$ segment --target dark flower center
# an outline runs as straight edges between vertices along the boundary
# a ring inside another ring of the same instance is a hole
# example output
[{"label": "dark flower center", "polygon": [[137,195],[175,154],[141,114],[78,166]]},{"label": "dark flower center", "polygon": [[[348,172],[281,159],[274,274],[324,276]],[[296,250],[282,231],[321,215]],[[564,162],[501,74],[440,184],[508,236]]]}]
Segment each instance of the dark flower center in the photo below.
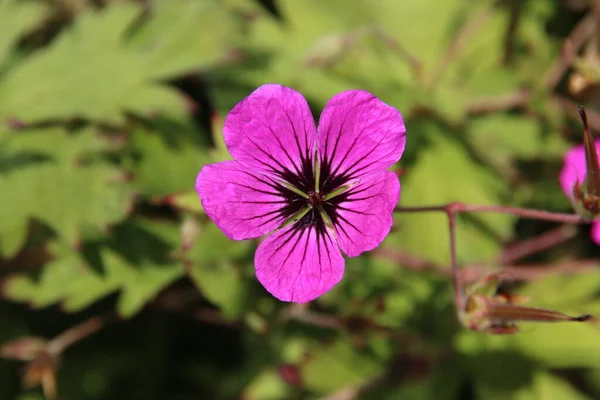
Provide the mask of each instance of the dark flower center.
[{"label": "dark flower center", "polygon": [[[337,210],[339,204],[348,199],[348,193],[340,189],[350,180],[343,175],[333,175],[329,164],[326,160],[315,166],[312,157],[303,157],[301,170],[299,172],[286,169],[279,174],[285,183],[279,184],[276,189],[285,197],[285,204],[280,210],[281,215],[286,219],[297,217],[293,227],[299,229],[314,225],[319,233],[323,233],[327,225],[336,223],[338,219]],[[315,169],[320,168],[318,175]],[[317,186],[317,175],[319,181]],[[340,191],[339,195],[334,193]]]},{"label": "dark flower center", "polygon": [[313,191],[308,192],[309,199],[308,197],[308,202],[311,206],[316,207],[322,206],[323,204],[323,197],[321,193],[317,193]]}]

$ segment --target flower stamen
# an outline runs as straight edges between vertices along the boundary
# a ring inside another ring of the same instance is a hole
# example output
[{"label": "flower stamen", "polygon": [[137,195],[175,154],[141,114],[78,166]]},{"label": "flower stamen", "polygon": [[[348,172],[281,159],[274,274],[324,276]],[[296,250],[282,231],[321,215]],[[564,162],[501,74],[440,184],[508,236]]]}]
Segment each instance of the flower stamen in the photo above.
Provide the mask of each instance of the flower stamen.
[{"label": "flower stamen", "polygon": [[344,185],[327,194],[323,197],[323,201],[327,201],[333,198],[342,194],[352,187],[350,186],[352,185]]},{"label": "flower stamen", "polygon": [[315,150],[314,159],[314,163],[315,179],[315,183],[314,188],[315,186],[315,192],[318,193],[320,192],[320,179],[321,171],[319,159],[317,152]]},{"label": "flower stamen", "polygon": [[279,228],[280,229],[295,223],[303,218],[306,214],[314,208],[311,206],[306,206],[308,207],[304,207],[300,210],[286,219],[283,223]]},{"label": "flower stamen", "polygon": [[330,218],[326,211],[325,211],[321,205],[320,204],[318,208],[322,219],[326,226],[333,229],[333,223]]},{"label": "flower stamen", "polygon": [[286,188],[299,195],[307,199],[309,199],[309,195],[305,193],[293,185],[288,183],[288,182],[283,181],[279,182]]}]

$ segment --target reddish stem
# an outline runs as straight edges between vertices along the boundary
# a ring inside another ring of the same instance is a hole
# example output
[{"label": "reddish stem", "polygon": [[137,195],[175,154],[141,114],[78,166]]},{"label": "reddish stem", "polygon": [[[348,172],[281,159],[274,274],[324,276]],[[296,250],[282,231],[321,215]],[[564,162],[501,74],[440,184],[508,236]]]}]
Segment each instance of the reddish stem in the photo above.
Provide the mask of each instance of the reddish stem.
[{"label": "reddish stem", "polygon": [[452,277],[455,296],[455,302],[457,309],[457,313],[458,313],[465,308],[465,295],[463,291],[464,286],[463,286],[458,262],[456,240],[456,229],[455,212],[453,208],[449,207],[446,211],[448,222],[450,242],[451,268]]},{"label": "reddish stem", "polygon": [[558,213],[541,210],[493,205],[478,205],[455,202],[446,204],[429,206],[399,207],[395,208],[394,212],[443,212],[447,215],[450,239],[451,269],[457,312],[459,314],[464,310],[465,304],[465,296],[462,281],[462,275],[459,266],[457,257],[456,234],[456,226],[455,215],[461,213],[497,213],[514,215],[523,218],[575,224],[580,223],[588,223],[589,221],[575,214]]},{"label": "reddish stem", "polygon": [[591,222],[575,214],[559,213],[542,210],[503,206],[493,205],[482,205],[459,203],[449,203],[447,204],[430,206],[400,207],[395,208],[395,212],[447,212],[451,209],[453,213],[497,213],[514,215],[523,218],[575,224]]},{"label": "reddish stem", "polygon": [[112,318],[104,317],[93,317],[78,325],[70,328],[53,339],[48,344],[46,350],[53,355],[59,355],[67,348],[73,344],[86,337],[87,337],[103,328]]},{"label": "reddish stem", "polygon": [[[535,265],[531,264],[507,265],[502,262],[502,268],[500,273],[503,281],[530,281],[543,278],[548,276],[562,274],[576,274],[588,272],[599,267],[598,261],[592,260],[578,260],[551,264]],[[397,249],[378,248],[374,251],[374,255],[403,266],[415,271],[432,271],[445,276],[450,276],[452,271],[445,266],[437,264],[415,255],[406,253]],[[460,273],[462,282],[474,282],[491,273],[496,270],[482,263],[477,263],[461,268]]]},{"label": "reddish stem", "polygon": [[522,241],[512,245],[508,246],[498,258],[496,262],[502,265],[513,263],[530,255],[538,253],[542,251],[560,244],[575,236],[577,231],[573,225],[562,225],[557,228],[548,231],[536,237]]}]

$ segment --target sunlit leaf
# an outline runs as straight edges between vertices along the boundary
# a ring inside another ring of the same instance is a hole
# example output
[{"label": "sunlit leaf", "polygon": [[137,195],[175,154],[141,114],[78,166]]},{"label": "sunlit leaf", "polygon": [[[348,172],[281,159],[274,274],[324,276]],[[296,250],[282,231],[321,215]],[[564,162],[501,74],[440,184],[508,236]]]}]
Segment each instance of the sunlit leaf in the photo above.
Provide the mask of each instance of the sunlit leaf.
[{"label": "sunlit leaf", "polygon": [[3,244],[2,250],[8,254],[14,253],[24,238],[24,232],[30,219],[35,218],[47,224],[63,239],[68,243],[75,244],[81,237],[82,229],[89,227],[101,230],[125,217],[131,207],[132,190],[125,180],[123,172],[108,163],[97,160],[91,161],[90,157],[108,148],[107,142],[99,137],[91,130],[70,134],[60,130],[20,132],[0,143],[6,149],[0,155],[0,164],[5,165],[0,171],[0,184],[3,194],[0,212],[0,240]]},{"label": "sunlit leaf", "polygon": [[[78,17],[72,26],[68,28],[47,47],[36,52],[7,73],[0,82],[0,116],[17,118],[25,122],[62,118],[79,117],[117,122],[121,121],[126,110],[144,114],[157,111],[174,113],[181,115],[184,109],[184,100],[176,91],[165,86],[163,81],[193,70],[207,68],[223,60],[235,29],[229,16],[218,3],[210,0],[191,2],[177,1],[155,1],[156,9],[147,20],[141,20],[142,8],[131,3],[116,4],[101,11],[90,9]],[[141,21],[141,26],[134,26]]]},{"label": "sunlit leaf", "polygon": [[[175,229],[164,224],[150,223],[141,221],[121,233],[137,232],[136,242],[139,252],[133,253],[118,251],[124,244],[120,241],[113,243],[109,242],[88,255],[89,259],[63,245],[53,245],[54,260],[45,266],[37,279],[21,273],[10,278],[5,288],[5,295],[12,300],[28,303],[37,308],[41,308],[61,302],[67,311],[78,311],[87,307],[115,291],[121,291],[117,307],[120,314],[125,317],[130,317],[139,311],[147,302],[151,300],[163,289],[184,274],[184,267],[182,263],[169,260],[169,252],[177,250],[161,235],[152,231],[158,228],[167,232]],[[155,253],[150,252],[150,246]]]},{"label": "sunlit leaf", "polygon": [[20,2],[13,0],[0,1],[0,27],[2,27],[2,35],[0,35],[0,68],[2,66],[16,42],[19,37],[33,28],[39,23],[45,11],[45,7],[39,3],[29,2]]},{"label": "sunlit leaf", "polygon": [[136,127],[131,131],[127,150],[132,154],[127,164],[133,174],[133,183],[141,194],[151,197],[161,197],[176,193],[188,191],[194,188],[196,176],[204,164],[209,162],[209,156],[205,146],[203,146],[201,134],[198,130],[194,130],[190,125],[172,121],[164,126],[158,126],[154,129],[145,129],[141,127]]},{"label": "sunlit leaf", "polygon": [[279,400],[288,396],[289,389],[285,383],[277,373],[276,371],[271,370],[260,373],[244,390],[245,397],[249,400]]},{"label": "sunlit leaf", "polygon": [[[434,137],[434,142],[422,151],[416,165],[412,167],[403,181],[402,195],[400,205],[404,206],[425,205],[440,205],[451,202],[466,202],[476,204],[500,204],[503,187],[503,183],[483,165],[477,163],[471,157],[457,142],[439,135]],[[449,238],[447,217],[443,212],[436,213],[400,214],[395,218],[400,232],[391,235],[383,245],[399,246],[409,252],[446,265],[449,263]],[[501,245],[495,235],[501,236],[509,233],[515,217],[493,214],[477,215],[480,223],[459,215],[457,226],[458,256],[463,263],[496,255]]]},{"label": "sunlit leaf", "polygon": [[248,308],[251,292],[250,278],[246,276],[244,270],[234,262],[249,252],[249,242],[234,242],[227,238],[215,225],[211,224],[204,227],[186,257],[191,263],[189,270],[191,278],[203,295],[220,308],[223,314],[227,318],[237,317]]},{"label": "sunlit leaf", "polygon": [[329,393],[346,386],[357,385],[381,372],[381,365],[376,362],[372,357],[355,349],[345,341],[340,340],[333,344],[315,349],[314,357],[304,366],[302,377],[308,388],[319,393]]},{"label": "sunlit leaf", "polygon": [[481,398],[493,400],[509,399],[514,400],[535,400],[539,399],[558,400],[568,399],[571,400],[590,400],[591,398],[583,394],[575,388],[564,379],[546,372],[540,372],[535,373],[530,384],[519,388],[515,390],[504,390],[500,387],[493,388],[482,385],[477,385],[477,392]]}]

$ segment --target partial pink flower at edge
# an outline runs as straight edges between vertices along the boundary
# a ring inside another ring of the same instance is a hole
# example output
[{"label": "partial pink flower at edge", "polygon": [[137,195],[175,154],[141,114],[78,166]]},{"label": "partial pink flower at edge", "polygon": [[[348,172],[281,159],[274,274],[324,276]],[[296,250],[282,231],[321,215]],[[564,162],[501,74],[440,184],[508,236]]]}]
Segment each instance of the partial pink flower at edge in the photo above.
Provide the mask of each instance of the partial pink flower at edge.
[{"label": "partial pink flower at edge", "polygon": [[[400,184],[397,176],[386,170],[399,160],[405,148],[405,128],[401,114],[366,91],[354,90],[339,93],[328,102],[320,118],[318,131],[306,101],[301,94],[285,86],[271,84],[260,87],[233,108],[225,120],[224,140],[234,160],[204,166],[196,178],[196,189],[206,213],[229,238],[236,240],[255,238],[271,233],[258,247],[255,256],[255,267],[258,280],[274,296],[282,301],[303,302],[311,301],[329,290],[341,280],[345,264],[342,252],[353,257],[378,246],[388,234],[392,225],[392,212],[400,197]],[[319,162],[320,170],[318,188],[316,184],[315,156]],[[282,227],[294,215],[297,220]]]},{"label": "partial pink flower at edge", "polygon": [[[559,182],[564,193],[574,203],[574,197],[573,190],[576,183],[583,184],[587,173],[585,154],[585,150],[583,145],[577,145],[570,149],[565,155],[563,159],[563,166],[559,175]],[[600,245],[600,220],[597,220],[592,223],[591,235],[592,239],[596,244]],[[600,138],[594,142],[596,147],[596,151],[600,151]]]},{"label": "partial pink flower at edge", "polygon": [[[576,183],[581,183],[584,181],[586,174],[586,169],[585,151],[583,145],[577,145],[566,152],[563,161],[563,166],[559,176],[559,180],[562,190],[569,199],[573,199],[573,189]],[[597,144],[598,149],[599,144]]]},{"label": "partial pink flower at edge", "polygon": [[594,243],[600,245],[600,220],[596,220],[592,222],[591,230],[590,234],[592,239]]}]

